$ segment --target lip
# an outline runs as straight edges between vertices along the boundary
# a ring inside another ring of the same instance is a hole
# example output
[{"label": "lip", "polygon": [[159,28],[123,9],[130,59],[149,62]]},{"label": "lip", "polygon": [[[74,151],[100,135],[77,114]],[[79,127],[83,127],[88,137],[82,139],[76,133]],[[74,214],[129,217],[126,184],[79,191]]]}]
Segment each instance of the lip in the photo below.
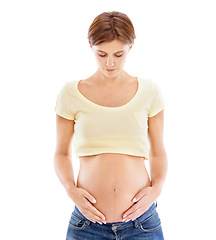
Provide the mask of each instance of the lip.
[{"label": "lip", "polygon": [[116,69],[106,69],[106,71],[111,72],[112,72]]}]

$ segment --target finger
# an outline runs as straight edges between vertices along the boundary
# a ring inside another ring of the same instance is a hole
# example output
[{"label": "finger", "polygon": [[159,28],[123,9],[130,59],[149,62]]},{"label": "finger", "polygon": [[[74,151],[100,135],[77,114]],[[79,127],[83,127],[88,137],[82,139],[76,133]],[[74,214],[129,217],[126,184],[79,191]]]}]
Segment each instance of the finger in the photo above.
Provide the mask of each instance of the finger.
[{"label": "finger", "polygon": [[95,222],[99,222],[101,225],[103,221],[104,224],[105,222],[106,224],[106,222],[89,210],[89,207],[88,207],[84,209],[83,208],[82,212],[85,217],[89,220],[95,223]]},{"label": "finger", "polygon": [[137,210],[133,212],[128,215],[126,216],[128,217],[123,218],[122,222],[127,222],[131,220],[133,220],[139,216],[140,216],[140,212],[142,212],[142,210],[143,209],[139,208]]},{"label": "finger", "polygon": [[[101,213],[94,207],[93,208],[92,204],[88,204],[88,206],[87,206],[92,214],[96,216],[96,220],[94,217],[95,220],[102,222],[100,221],[104,222],[105,220],[105,216]],[[96,199],[89,193],[86,191],[85,192],[85,198],[87,198],[90,202],[95,203],[96,203]]]},{"label": "finger", "polygon": [[91,215],[91,218],[95,221],[93,222],[97,222],[101,224],[104,223],[106,223],[106,221],[102,219],[102,218],[97,215],[96,215],[89,210],[88,213],[90,217]]},{"label": "finger", "polygon": [[[89,206],[92,211],[90,212],[94,212],[93,213],[101,218],[101,220],[105,220],[105,216],[101,213],[94,207],[90,204]],[[87,196],[86,197],[90,202],[95,203],[96,203],[96,199],[92,196],[90,195],[92,194],[90,194],[86,191]]]},{"label": "finger", "polygon": [[90,216],[92,215],[88,215],[86,212],[84,216],[89,220],[95,223],[96,223],[96,220],[95,219]]},{"label": "finger", "polygon": [[89,203],[88,207],[87,207],[89,211],[89,213],[90,211],[92,215],[96,217],[94,218],[100,221],[105,221],[106,220],[105,217],[99,210]]},{"label": "finger", "polygon": [[132,200],[134,202],[136,202],[140,200],[140,199],[148,194],[148,188],[146,188],[142,189],[138,194],[136,194]]},{"label": "finger", "polygon": [[89,211],[88,219],[95,223],[97,222],[101,224],[103,223],[107,223],[106,222],[101,220],[102,219],[95,215],[91,215],[93,214]]},{"label": "finger", "polygon": [[96,203],[96,199],[90,194],[86,191],[85,192],[85,197],[92,203]]},{"label": "finger", "polygon": [[102,225],[103,223],[106,224],[106,221],[102,220],[100,220],[102,219],[96,216],[97,215],[92,215],[91,211],[89,214],[91,215],[88,215],[88,219],[95,223],[97,222]]},{"label": "finger", "polygon": [[130,214],[134,212],[140,207],[138,203],[137,203],[133,205],[127,210],[127,211],[123,213],[123,218],[124,218]]},{"label": "finger", "polygon": [[143,206],[143,203],[137,210],[128,215],[124,218],[123,218],[122,222],[126,222],[130,220],[133,220],[141,215],[148,210],[149,206]]},{"label": "finger", "polygon": [[[101,224],[102,226],[103,223],[106,224],[106,221],[102,220],[101,218],[96,215],[93,215],[94,222],[97,222]],[[91,212],[90,214],[92,214]]]}]

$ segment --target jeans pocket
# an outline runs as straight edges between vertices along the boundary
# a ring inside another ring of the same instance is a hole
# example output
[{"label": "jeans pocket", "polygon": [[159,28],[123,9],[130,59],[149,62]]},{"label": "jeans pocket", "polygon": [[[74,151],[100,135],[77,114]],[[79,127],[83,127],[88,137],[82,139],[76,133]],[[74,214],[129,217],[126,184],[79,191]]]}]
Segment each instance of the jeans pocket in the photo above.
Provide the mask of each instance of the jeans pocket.
[{"label": "jeans pocket", "polygon": [[153,232],[157,230],[161,227],[161,223],[160,219],[156,210],[153,213],[145,219],[139,222],[140,228],[141,231],[146,232]]},{"label": "jeans pocket", "polygon": [[71,217],[69,223],[69,227],[76,230],[81,230],[85,228],[87,224],[85,220],[80,218],[77,214],[74,214],[74,212],[72,212]]},{"label": "jeans pocket", "polygon": [[147,111],[145,110],[141,111],[137,111],[132,113],[133,117],[135,118],[137,123],[140,128],[148,128],[148,118]]}]

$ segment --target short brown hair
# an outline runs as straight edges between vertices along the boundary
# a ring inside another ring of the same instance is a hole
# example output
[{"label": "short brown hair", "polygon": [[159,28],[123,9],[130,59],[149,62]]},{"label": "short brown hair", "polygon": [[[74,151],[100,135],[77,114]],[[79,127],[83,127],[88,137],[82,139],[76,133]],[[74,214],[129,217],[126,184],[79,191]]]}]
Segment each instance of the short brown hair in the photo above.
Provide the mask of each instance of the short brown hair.
[{"label": "short brown hair", "polygon": [[133,42],[136,37],[134,27],[129,17],[125,14],[120,12],[113,11],[111,12],[104,12],[97,16],[93,21],[90,26],[88,30],[88,38],[91,45],[97,45],[103,42],[109,42],[113,40],[117,39],[129,44],[133,43]]}]

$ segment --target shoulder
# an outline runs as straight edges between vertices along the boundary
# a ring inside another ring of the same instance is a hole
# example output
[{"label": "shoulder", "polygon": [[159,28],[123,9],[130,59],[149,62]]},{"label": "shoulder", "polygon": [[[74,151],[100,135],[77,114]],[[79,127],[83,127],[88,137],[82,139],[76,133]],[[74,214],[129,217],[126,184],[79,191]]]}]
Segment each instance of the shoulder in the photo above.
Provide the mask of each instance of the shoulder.
[{"label": "shoulder", "polygon": [[68,81],[64,83],[64,85],[65,89],[69,89],[74,87],[78,80],[71,80],[73,81]]},{"label": "shoulder", "polygon": [[155,92],[161,91],[161,88],[160,83],[159,83],[156,81],[150,78],[147,78],[139,77],[140,81],[141,81],[144,88],[145,89],[152,92],[152,93]]},{"label": "shoulder", "polygon": [[66,95],[70,95],[73,94],[76,86],[76,84],[78,80],[71,80],[73,81],[68,81],[63,84],[62,88]]}]

